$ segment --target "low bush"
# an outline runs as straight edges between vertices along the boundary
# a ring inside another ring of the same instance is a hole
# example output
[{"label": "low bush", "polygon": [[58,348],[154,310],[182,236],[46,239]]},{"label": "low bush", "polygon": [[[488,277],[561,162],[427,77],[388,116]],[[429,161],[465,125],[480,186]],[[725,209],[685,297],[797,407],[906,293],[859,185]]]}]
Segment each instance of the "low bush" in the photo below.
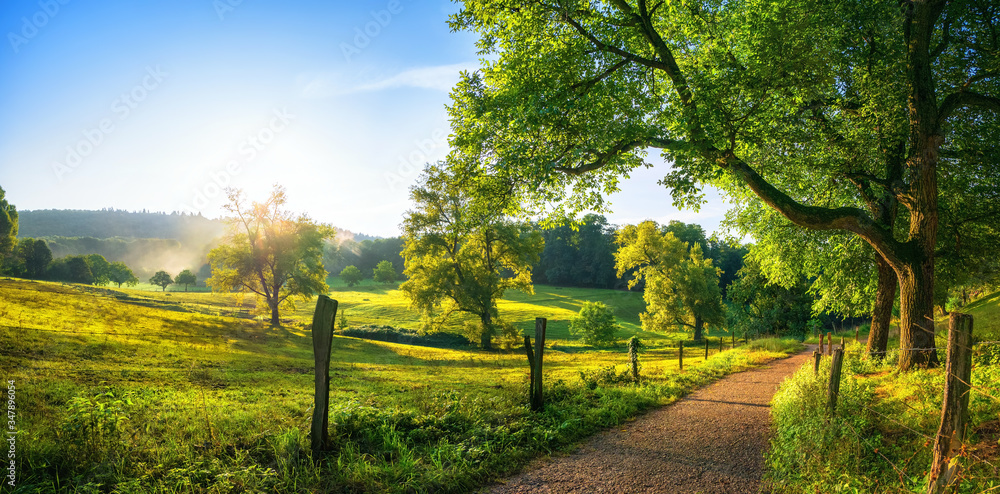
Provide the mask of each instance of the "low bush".
[{"label": "low bush", "polygon": [[413,330],[383,325],[364,325],[356,327],[339,330],[333,333],[339,335],[388,342],[422,346],[446,348],[470,347],[469,341],[463,336],[444,332],[422,333]]}]

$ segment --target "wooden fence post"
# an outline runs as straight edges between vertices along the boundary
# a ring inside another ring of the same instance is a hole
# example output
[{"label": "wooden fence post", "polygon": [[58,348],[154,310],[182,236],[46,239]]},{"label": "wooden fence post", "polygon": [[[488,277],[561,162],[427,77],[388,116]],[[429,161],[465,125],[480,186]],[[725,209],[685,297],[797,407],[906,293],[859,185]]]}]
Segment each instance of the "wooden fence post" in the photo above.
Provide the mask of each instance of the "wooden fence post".
[{"label": "wooden fence post", "polygon": [[529,364],[529,404],[534,403],[535,367],[535,361],[533,351],[531,345],[531,341],[529,336],[524,336],[524,344]]},{"label": "wooden fence post", "polygon": [[813,352],[814,364],[814,374],[818,374],[819,366],[821,358],[821,353],[818,349]]},{"label": "wooden fence post", "polygon": [[822,354],[824,350],[824,334],[820,331],[819,338],[819,346],[818,350],[820,354]]},{"label": "wooden fence post", "polygon": [[841,374],[844,352],[842,348],[837,348],[833,353],[831,365],[831,370],[830,379],[828,387],[828,406],[831,414],[835,412],[840,385]]},{"label": "wooden fence post", "polygon": [[534,369],[534,383],[533,387],[534,393],[531,403],[532,410],[541,410],[544,404],[542,383],[543,355],[545,340],[546,324],[547,320],[544,318],[536,318],[535,335],[535,353],[534,358],[535,362]]},{"label": "wooden fence post", "polygon": [[705,339],[705,358],[707,361],[709,354],[709,341],[707,337]]},{"label": "wooden fence post", "polygon": [[832,355],[832,347],[833,345],[832,332],[828,332],[827,335],[827,354]]},{"label": "wooden fence post", "polygon": [[855,336],[855,340],[856,342],[860,342],[860,326],[858,326],[857,328],[856,326]]},{"label": "wooden fence post", "polygon": [[317,301],[312,324],[312,331],[315,365],[315,389],[314,406],[311,427],[311,447],[315,458],[329,446],[328,416],[329,400],[329,385],[330,381],[329,368],[331,353],[333,326],[338,305],[338,302],[325,295],[320,295]]},{"label": "wooden fence post", "polygon": [[633,336],[628,341],[628,353],[631,371],[634,381],[639,382],[638,355],[638,351],[640,344],[639,337]]},{"label": "wooden fence post", "polygon": [[683,340],[679,340],[679,370],[683,370],[683,356],[684,358],[683,351],[684,351]]},{"label": "wooden fence post", "polygon": [[724,338],[720,336],[719,339],[719,350],[720,354],[723,350],[724,352]]},{"label": "wooden fence post", "polygon": [[934,453],[927,494],[945,493],[958,479],[959,464],[951,459],[955,452],[961,449],[968,409],[971,375],[972,337],[973,319],[971,315],[951,312],[949,323],[948,353],[946,367],[946,379],[940,424],[933,448]]}]

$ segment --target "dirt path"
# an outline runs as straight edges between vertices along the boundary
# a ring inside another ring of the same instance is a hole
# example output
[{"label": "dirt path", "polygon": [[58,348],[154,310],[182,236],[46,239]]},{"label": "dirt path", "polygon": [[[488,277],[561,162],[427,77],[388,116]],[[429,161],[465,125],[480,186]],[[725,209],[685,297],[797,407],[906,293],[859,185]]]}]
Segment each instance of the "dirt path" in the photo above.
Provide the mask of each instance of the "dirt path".
[{"label": "dirt path", "polygon": [[811,356],[811,349],[757,369],[731,375],[693,393],[674,404],[657,409],[621,426],[595,435],[572,454],[540,461],[525,472],[484,491],[492,493],[756,493],[762,491],[763,455],[768,443],[770,418],[769,403],[779,384]]}]

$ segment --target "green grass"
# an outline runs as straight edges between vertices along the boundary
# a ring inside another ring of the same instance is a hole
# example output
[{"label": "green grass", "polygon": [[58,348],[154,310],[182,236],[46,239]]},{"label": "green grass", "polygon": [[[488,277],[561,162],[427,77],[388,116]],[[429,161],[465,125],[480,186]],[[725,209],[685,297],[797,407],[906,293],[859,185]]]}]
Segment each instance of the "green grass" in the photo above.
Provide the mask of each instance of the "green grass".
[{"label": "green grass", "polygon": [[[209,293],[164,293],[0,279],[0,367],[18,389],[18,483],[22,492],[163,492],[440,491],[465,492],[521,466],[534,457],[563,449],[589,434],[621,422],[650,407],[669,402],[723,374],[750,367],[794,350],[783,346],[746,347],[714,354],[706,362],[700,348],[685,355],[685,372],[677,373],[675,350],[653,346],[641,354],[643,380],[639,384],[598,378],[624,373],[627,357],[621,349],[559,351],[559,343],[545,353],[547,406],[541,414],[528,411],[526,358],[519,353],[427,348],[338,337],[333,342],[330,425],[333,448],[322,460],[310,457],[308,435],[313,400],[312,345],[307,325],[312,304],[301,304],[281,329],[269,328],[255,315],[248,299],[240,307],[235,296]],[[543,288],[535,295],[503,302],[529,316],[573,313],[574,306],[587,298],[587,291]],[[333,289],[337,298],[354,301],[357,316],[395,311],[403,321],[412,316],[394,289],[368,286],[352,291]],[[611,300],[616,293],[597,291],[593,298]]]},{"label": "green grass", "polygon": [[1000,340],[1000,291],[982,297],[957,311],[972,315],[974,319],[974,335],[977,339],[982,341],[993,340]]},{"label": "green grass", "polygon": [[[199,280],[199,285],[190,285],[185,289],[184,285],[178,285],[176,284],[168,285],[164,291],[161,286],[143,282],[139,283],[133,287],[127,287],[123,286],[122,288],[130,288],[134,290],[154,292],[205,292],[211,292],[211,288],[204,286],[203,280]],[[117,288],[115,284],[110,284],[109,287],[113,288]]]},{"label": "green grass", "polygon": [[[837,412],[833,418],[825,412],[830,359],[824,359],[818,375],[814,375],[811,364],[805,366],[781,386],[773,401],[772,412],[775,433],[767,460],[770,480],[774,483],[776,492],[924,492],[931,454],[932,439],[939,425],[944,381],[943,367],[947,342],[947,316],[937,318],[937,344],[942,367],[901,373],[896,370],[899,342],[897,337],[889,341],[890,352],[882,363],[864,356],[864,347],[852,341],[848,344]],[[962,483],[959,492],[976,493],[1000,489],[1000,389],[1000,346],[978,347],[972,372],[968,430],[962,461]],[[974,335],[980,340],[997,340],[1000,315],[1000,292],[983,298],[963,309],[974,316]]]},{"label": "green grass", "polygon": [[[512,290],[497,304],[501,317],[532,336],[536,317],[547,318],[546,339],[562,346],[582,346],[579,337],[569,334],[569,322],[578,312],[585,301],[598,301],[614,308],[617,321],[622,327],[619,338],[624,341],[635,334],[651,346],[676,346],[676,340],[689,338],[688,333],[655,333],[642,330],[639,316],[645,306],[641,293],[615,290],[573,288],[536,285],[533,294]],[[409,302],[398,288],[398,284],[387,285],[365,280],[358,286],[348,287],[337,278],[333,277],[327,280],[331,288],[331,297],[337,299],[351,325],[387,325],[417,330],[422,326],[421,315],[409,306]],[[447,332],[461,333],[462,321],[473,320],[470,315],[456,314],[446,327]],[[300,304],[295,313],[298,318],[311,314],[312,307],[308,304]],[[729,333],[722,331],[708,331],[706,335],[728,337]]]}]

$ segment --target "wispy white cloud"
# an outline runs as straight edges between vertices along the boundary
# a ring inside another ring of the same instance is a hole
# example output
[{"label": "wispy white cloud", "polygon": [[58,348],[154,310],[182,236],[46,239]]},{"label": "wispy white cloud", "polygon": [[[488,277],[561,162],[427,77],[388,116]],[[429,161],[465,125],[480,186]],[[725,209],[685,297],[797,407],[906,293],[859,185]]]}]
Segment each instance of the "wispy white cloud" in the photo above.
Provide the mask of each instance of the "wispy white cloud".
[{"label": "wispy white cloud", "polygon": [[472,71],[479,67],[478,61],[456,64],[413,68],[388,76],[381,77],[347,76],[341,72],[332,72],[315,75],[303,75],[299,77],[300,92],[303,97],[312,98],[321,98],[363,92],[371,92],[406,87],[427,89],[448,92],[458,82],[460,71]]}]

